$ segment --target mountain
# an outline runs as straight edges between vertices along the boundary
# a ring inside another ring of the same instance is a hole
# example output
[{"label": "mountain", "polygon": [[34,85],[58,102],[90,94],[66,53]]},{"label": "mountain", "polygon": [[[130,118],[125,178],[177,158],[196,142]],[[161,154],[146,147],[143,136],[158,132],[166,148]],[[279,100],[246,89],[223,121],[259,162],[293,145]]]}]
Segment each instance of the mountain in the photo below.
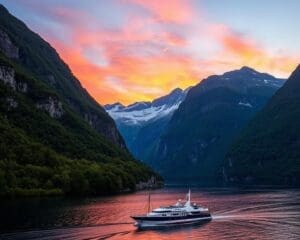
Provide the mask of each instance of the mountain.
[{"label": "mountain", "polygon": [[223,173],[226,180],[232,184],[260,184],[298,186],[300,185],[300,113],[300,66],[298,66],[281,89],[279,89],[266,105],[243,130],[228,152],[223,167]]},{"label": "mountain", "polygon": [[178,108],[180,104],[184,99],[189,89],[184,90],[177,88],[167,95],[156,99],[151,102],[137,102],[126,107],[119,103],[112,104],[104,106],[106,110],[115,121],[119,130],[124,138],[129,149],[135,157],[144,161],[146,160],[152,148],[153,143],[155,143],[176,109]]},{"label": "mountain", "polygon": [[114,122],[101,106],[92,98],[73,75],[68,67],[60,58],[54,49],[38,35],[34,33],[22,22],[11,15],[4,7],[0,5],[0,148],[0,195],[74,194],[100,194],[116,192],[128,189],[134,189],[137,183],[148,180],[155,173],[141,163],[133,159],[127,150],[124,142],[116,127]]},{"label": "mountain", "polygon": [[124,142],[117,130],[114,123],[104,110],[88,93],[81,85],[79,81],[73,75],[69,68],[60,58],[56,51],[46,42],[41,39],[40,36],[29,30],[24,23],[11,16],[3,6],[0,6],[0,10],[1,14],[0,19],[1,23],[0,36],[0,47],[5,54],[16,62],[22,65],[23,70],[32,74],[50,88],[55,89],[56,93],[76,112],[83,118],[95,129],[109,140],[118,145],[125,148]]},{"label": "mountain", "polygon": [[228,147],[235,137],[248,122],[264,105],[269,98],[283,85],[284,81],[265,73],[260,73],[248,67],[243,68],[220,75],[214,75],[209,77],[190,89],[185,99],[176,110],[161,136],[156,142],[148,162],[156,170],[169,182],[193,182],[197,179],[200,184],[215,184],[221,174],[219,169]]}]

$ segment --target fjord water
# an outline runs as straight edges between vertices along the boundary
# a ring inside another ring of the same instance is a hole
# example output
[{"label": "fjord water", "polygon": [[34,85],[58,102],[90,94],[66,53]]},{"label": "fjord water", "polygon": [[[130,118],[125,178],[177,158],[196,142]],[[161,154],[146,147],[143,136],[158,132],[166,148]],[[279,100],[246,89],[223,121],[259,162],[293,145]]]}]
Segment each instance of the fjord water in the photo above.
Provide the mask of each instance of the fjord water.
[{"label": "fjord water", "polygon": [[[2,201],[0,208],[0,239],[125,239],[165,239],[169,240],[186,239],[208,239],[212,240],[243,239],[300,239],[300,190],[268,190],[264,189],[256,190],[216,189],[192,189],[192,200],[210,208],[213,218],[211,222],[195,225],[153,230],[138,230],[132,225],[133,221],[129,216],[146,212],[147,198],[147,191],[130,194],[99,198],[80,199],[64,199],[60,198],[19,200],[11,201]],[[184,198],[187,189],[177,188],[168,188],[153,191],[151,196],[152,207],[174,203],[178,198]]]}]

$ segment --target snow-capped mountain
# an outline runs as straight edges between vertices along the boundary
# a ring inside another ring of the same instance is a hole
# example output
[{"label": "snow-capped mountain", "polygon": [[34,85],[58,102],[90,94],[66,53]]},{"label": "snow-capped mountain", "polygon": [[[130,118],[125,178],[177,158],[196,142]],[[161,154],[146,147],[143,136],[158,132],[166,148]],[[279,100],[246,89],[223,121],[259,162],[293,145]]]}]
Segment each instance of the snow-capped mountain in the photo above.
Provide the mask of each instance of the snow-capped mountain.
[{"label": "snow-capped mountain", "polygon": [[[175,170],[179,170],[183,166],[174,169],[172,164],[176,162],[184,165],[184,161],[193,163],[196,167],[188,170],[194,174],[214,169],[221,158],[235,133],[257,112],[274,93],[278,89],[284,84],[284,80],[276,78],[266,73],[261,73],[248,67],[243,68],[225,73],[221,75],[213,75],[203,80],[197,85],[186,90],[175,89],[169,94],[149,102],[137,102],[127,106],[117,103],[105,106],[106,110],[115,121],[129,149],[135,157],[146,162],[166,177],[178,175]],[[203,160],[208,167],[200,171],[198,168]]]},{"label": "snow-capped mountain", "polygon": [[137,102],[127,106],[117,103],[106,105],[104,107],[109,114],[115,121],[119,130],[124,138],[129,149],[138,159],[144,160],[150,150],[153,143],[157,140],[175,111],[185,98],[190,88],[184,90],[177,88],[167,95],[156,99],[151,102]]},{"label": "snow-capped mountain", "polygon": [[121,122],[124,124],[133,125],[144,125],[149,122],[154,121],[158,119],[168,117],[173,114],[174,111],[178,108],[180,104],[184,99],[189,89],[183,90],[179,88],[175,88],[171,93],[167,95],[154,100],[151,102],[137,102],[127,106],[125,106],[119,103],[109,104],[104,106],[105,109],[114,120],[116,121],[117,125]]}]

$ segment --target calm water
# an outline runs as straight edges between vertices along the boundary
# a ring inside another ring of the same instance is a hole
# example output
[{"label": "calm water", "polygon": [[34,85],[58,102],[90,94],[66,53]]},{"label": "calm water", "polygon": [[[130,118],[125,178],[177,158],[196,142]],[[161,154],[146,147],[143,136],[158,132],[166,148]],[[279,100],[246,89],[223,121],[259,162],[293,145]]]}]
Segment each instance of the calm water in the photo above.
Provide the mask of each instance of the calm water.
[{"label": "calm water", "polygon": [[[210,208],[214,219],[208,223],[165,229],[140,231],[135,229],[129,216],[145,212],[146,208],[147,192],[140,192],[132,194],[101,198],[95,198],[82,200],[66,199],[48,199],[13,201],[1,202],[0,211],[0,239],[83,239],[87,240],[106,239],[142,239],[146,240],[163,239],[169,240],[188,239],[233,240],[238,239],[300,239],[300,190],[272,190],[246,191],[227,189],[202,190],[198,189],[192,189],[192,199]],[[184,198],[187,189],[163,189],[152,192],[152,207],[174,203],[178,198]]]}]

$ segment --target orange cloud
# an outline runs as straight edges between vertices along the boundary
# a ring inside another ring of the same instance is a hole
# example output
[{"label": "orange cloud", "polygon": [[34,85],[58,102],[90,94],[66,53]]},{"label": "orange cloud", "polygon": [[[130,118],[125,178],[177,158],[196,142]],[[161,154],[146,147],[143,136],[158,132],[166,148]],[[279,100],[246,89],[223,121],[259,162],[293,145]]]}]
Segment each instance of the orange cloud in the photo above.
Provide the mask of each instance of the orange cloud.
[{"label": "orange cloud", "polygon": [[[198,81],[196,76],[200,76],[193,68],[193,61],[188,57],[162,52],[148,56],[141,56],[129,54],[124,50],[120,44],[122,37],[117,41],[117,36],[112,37],[115,41],[111,42],[101,38],[102,33],[94,36],[88,35],[82,32],[78,43],[78,39],[72,44],[66,45],[58,41],[50,40],[62,57],[70,66],[73,72],[81,81],[83,85],[99,102],[104,103],[113,102],[117,100],[127,104],[137,100],[150,100],[165,93],[178,86],[184,88],[189,86]],[[105,48],[105,55],[108,59],[109,65],[101,67],[94,63],[84,56],[82,45],[87,46],[93,45],[96,41],[102,42],[101,46]]]},{"label": "orange cloud", "polygon": [[[122,22],[122,26],[115,28],[106,27],[100,23],[98,19],[83,11],[59,7],[48,9],[44,12],[52,20],[63,26],[67,33],[62,36],[56,35],[56,31],[45,31],[43,35],[56,49],[91,95],[99,102],[103,104],[119,101],[125,104],[143,100],[151,100],[168,92],[176,87],[186,88],[197,83],[202,79],[212,74],[217,74],[244,66],[254,67],[258,70],[277,74],[283,76],[287,76],[299,62],[299,56],[293,56],[282,53],[272,52],[247,36],[235,32],[226,26],[207,22],[202,19],[199,24],[195,19],[197,14],[193,11],[193,7],[189,1],[171,0],[156,1],[152,0],[124,0],[123,2],[142,8],[147,13],[140,14],[131,14]],[[204,40],[209,43],[204,51],[196,51],[199,46],[204,46]],[[192,43],[191,38],[197,34],[196,40]]]},{"label": "orange cloud", "polygon": [[[212,59],[202,60],[196,59],[191,55],[179,54],[173,51],[172,48],[183,48],[187,44],[185,40],[172,34],[164,32],[157,39],[153,39],[153,34],[141,31],[139,34],[132,29],[125,29],[121,31],[112,31],[102,30],[98,32],[88,32],[84,29],[77,29],[74,33],[74,43],[70,45],[63,45],[59,42],[51,41],[58,50],[63,58],[71,67],[74,73],[81,81],[83,85],[91,94],[98,101],[102,103],[109,103],[119,101],[128,104],[140,100],[144,100],[149,101],[168,92],[175,87],[185,88],[195,84],[203,78],[211,74],[224,72],[230,70],[246,65],[250,66],[262,71],[272,72],[276,71],[279,74],[285,74],[292,71],[300,59],[278,55],[275,56],[270,54],[264,49],[260,47],[253,41],[231,31],[224,26],[215,31],[211,30],[211,36],[221,48]],[[87,58],[84,54],[84,50],[91,46],[99,47],[104,50],[102,53],[107,60],[107,64],[100,66]],[[131,46],[139,52],[136,53],[129,51]],[[155,44],[154,48],[155,52],[151,54],[151,44]],[[150,54],[146,51],[149,47]],[[136,34],[129,34],[133,32]]]},{"label": "orange cloud", "polygon": [[272,52],[266,48],[260,45],[254,40],[248,36],[235,32],[230,29],[226,26],[218,24],[216,25],[212,24],[208,30],[211,35],[218,43],[221,48],[221,50],[216,54],[216,58],[222,59],[224,65],[226,65],[226,70],[231,69],[238,68],[242,66],[249,66],[254,68],[259,71],[272,73],[282,77],[287,77],[293,70],[298,64],[300,60],[300,55],[288,55],[284,53],[280,52]]}]

